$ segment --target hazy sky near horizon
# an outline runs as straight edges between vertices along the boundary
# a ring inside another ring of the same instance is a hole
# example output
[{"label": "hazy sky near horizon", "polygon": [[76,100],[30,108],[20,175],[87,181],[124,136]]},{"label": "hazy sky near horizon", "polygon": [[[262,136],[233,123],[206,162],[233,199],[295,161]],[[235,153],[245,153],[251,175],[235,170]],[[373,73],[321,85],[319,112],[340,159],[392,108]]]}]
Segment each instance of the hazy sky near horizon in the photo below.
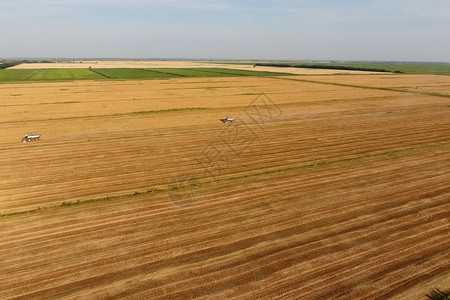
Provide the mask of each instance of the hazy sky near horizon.
[{"label": "hazy sky near horizon", "polygon": [[340,60],[427,61],[450,62],[450,0],[240,0],[47,0],[0,0],[0,57],[123,58],[235,59]]}]

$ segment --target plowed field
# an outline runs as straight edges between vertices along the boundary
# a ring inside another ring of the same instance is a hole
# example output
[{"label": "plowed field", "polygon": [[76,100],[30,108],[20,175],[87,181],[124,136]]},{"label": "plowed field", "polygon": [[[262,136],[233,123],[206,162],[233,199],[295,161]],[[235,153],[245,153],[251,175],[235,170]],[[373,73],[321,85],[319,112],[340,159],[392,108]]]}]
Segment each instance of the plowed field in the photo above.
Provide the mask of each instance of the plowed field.
[{"label": "plowed field", "polygon": [[[371,75],[197,78],[154,80],[57,82],[0,85],[0,299],[194,299],[423,299],[433,288],[450,289],[450,78],[445,76]],[[20,140],[28,132],[41,134],[41,141],[22,144]],[[219,121],[226,116],[236,117],[236,123],[226,124]]]}]

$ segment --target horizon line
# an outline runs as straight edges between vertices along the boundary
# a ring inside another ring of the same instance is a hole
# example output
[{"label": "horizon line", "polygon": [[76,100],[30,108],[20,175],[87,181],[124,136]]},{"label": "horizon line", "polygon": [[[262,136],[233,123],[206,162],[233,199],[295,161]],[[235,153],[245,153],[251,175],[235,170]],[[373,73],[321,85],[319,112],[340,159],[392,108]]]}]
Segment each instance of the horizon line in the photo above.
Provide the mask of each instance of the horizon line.
[{"label": "horizon line", "polygon": [[450,62],[444,61],[421,61],[407,60],[403,61],[395,60],[356,60],[334,59],[252,59],[246,58],[238,59],[216,58],[149,58],[111,57],[0,57],[0,61],[32,60],[30,63],[41,63],[42,60],[49,60],[54,62],[63,61],[139,61],[209,61],[252,62],[358,62],[389,63],[433,63],[450,64]]}]

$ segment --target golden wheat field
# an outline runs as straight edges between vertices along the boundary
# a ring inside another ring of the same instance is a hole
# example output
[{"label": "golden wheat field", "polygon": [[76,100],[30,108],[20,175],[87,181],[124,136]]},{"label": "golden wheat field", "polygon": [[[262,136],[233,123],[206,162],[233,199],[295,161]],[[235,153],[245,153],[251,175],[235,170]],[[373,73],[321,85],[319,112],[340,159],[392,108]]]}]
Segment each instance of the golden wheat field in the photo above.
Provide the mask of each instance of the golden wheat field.
[{"label": "golden wheat field", "polygon": [[[381,299],[424,299],[430,290],[450,288],[450,76],[377,74],[357,75],[330,75],[317,76],[190,78],[155,80],[89,81],[0,84],[0,299]],[[29,132],[41,134],[41,141],[22,143],[21,138]],[[236,117],[235,123],[226,124],[219,121],[227,116]]]}]

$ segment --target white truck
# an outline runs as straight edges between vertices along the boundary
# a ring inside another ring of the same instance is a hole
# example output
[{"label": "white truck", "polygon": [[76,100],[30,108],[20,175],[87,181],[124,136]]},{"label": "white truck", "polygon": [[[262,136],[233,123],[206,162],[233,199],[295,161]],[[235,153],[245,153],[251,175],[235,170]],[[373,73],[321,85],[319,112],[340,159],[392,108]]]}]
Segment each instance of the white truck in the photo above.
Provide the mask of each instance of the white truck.
[{"label": "white truck", "polygon": [[40,135],[38,134],[27,133],[29,134],[25,135],[22,139],[22,143],[24,143],[34,141],[39,141],[40,137]]}]

